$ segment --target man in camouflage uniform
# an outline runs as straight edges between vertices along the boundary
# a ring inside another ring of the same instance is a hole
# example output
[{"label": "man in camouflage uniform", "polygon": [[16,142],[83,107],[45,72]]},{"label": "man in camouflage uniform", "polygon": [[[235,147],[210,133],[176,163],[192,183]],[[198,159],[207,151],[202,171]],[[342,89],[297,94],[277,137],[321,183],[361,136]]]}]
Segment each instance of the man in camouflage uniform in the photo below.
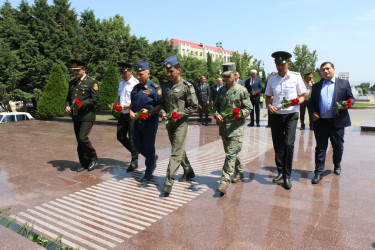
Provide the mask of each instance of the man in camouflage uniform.
[{"label": "man in camouflage uniform", "polygon": [[166,126],[168,133],[169,139],[172,145],[171,154],[164,184],[163,191],[167,197],[171,192],[175,176],[180,165],[184,168],[184,172],[183,176],[179,178],[180,182],[185,181],[189,181],[196,176],[186,155],[185,149],[185,145],[188,126],[188,116],[197,109],[197,98],[195,92],[194,86],[190,83],[184,80],[180,75],[181,69],[176,56],[175,55],[165,59],[164,63],[167,70],[169,81],[164,84],[161,107],[162,120],[164,121],[167,114],[174,112],[181,114],[181,119],[169,122]]},{"label": "man in camouflage uniform", "polygon": [[[223,195],[225,194],[230,183],[232,175],[233,175],[235,171],[235,175],[232,181],[234,184],[244,178],[244,171],[239,158],[238,155],[242,147],[245,119],[250,113],[253,108],[249,98],[249,94],[246,88],[235,82],[234,72],[236,68],[234,63],[223,64],[223,77],[226,84],[225,86],[219,89],[216,100],[213,107],[214,112],[214,116],[219,127],[219,133],[222,139],[226,156],[221,179],[220,184],[217,190]],[[232,110],[237,107],[241,110],[238,118],[229,119],[225,120],[221,113],[227,109]]]},{"label": "man in camouflage uniform", "polygon": [[[81,165],[77,170],[77,172],[83,171],[84,169],[93,170],[97,164],[97,154],[88,137],[96,117],[94,105],[99,101],[99,88],[96,80],[86,75],[85,70],[86,63],[78,60],[71,60],[72,68],[74,71],[75,80],[70,81],[68,94],[66,99],[65,112],[69,114],[73,112],[72,118],[74,123],[74,129],[78,145],[77,149],[79,158]],[[76,106],[78,110],[74,111],[75,107],[72,107],[73,103],[76,98],[82,101],[82,105]]]}]

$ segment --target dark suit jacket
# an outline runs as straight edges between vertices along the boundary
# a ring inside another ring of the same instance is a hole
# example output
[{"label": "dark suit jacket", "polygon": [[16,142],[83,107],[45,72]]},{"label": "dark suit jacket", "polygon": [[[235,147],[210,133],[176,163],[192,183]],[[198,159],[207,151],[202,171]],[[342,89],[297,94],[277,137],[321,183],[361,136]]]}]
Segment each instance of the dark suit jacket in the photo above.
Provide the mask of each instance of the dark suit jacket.
[{"label": "dark suit jacket", "polygon": [[[336,78],[335,82],[334,93],[334,103],[339,102],[351,99],[354,106],[355,100],[351,91],[351,87],[350,86],[349,81],[340,78]],[[322,86],[324,79],[321,79],[318,83],[314,84],[312,88],[310,102],[310,110],[311,114],[318,113],[320,116],[320,106],[321,92]],[[336,114],[333,119],[333,123],[334,127],[339,128],[348,127],[346,126],[351,126],[350,116],[349,115],[348,110],[341,110],[338,115]],[[314,123],[314,127],[319,125],[319,120]]]},{"label": "dark suit jacket", "polygon": [[198,100],[200,103],[209,101],[210,97],[210,88],[209,84],[205,83],[204,84],[202,89],[201,84],[202,83],[200,83],[196,85],[196,93]]},{"label": "dark suit jacket", "polygon": [[254,82],[252,86],[250,84],[250,79],[252,78],[250,78],[245,81],[245,86],[249,93],[250,95],[252,91],[256,91],[259,93],[255,95],[251,95],[250,98],[253,101],[259,101],[260,95],[263,89],[263,85],[262,84],[261,79],[257,78],[254,78]]},{"label": "dark suit jacket", "polygon": [[[82,80],[75,78],[69,82],[69,89],[67,97],[65,106],[72,106],[73,102],[77,97],[82,102],[82,106],[79,110],[77,115],[73,115],[72,114],[73,121],[95,121],[96,117],[95,112],[95,105],[99,100],[99,89],[98,82],[94,79],[86,75]],[[73,110],[72,113],[73,114]]]},{"label": "dark suit jacket", "polygon": [[[217,86],[218,88],[218,84],[216,84],[212,87],[211,92],[210,101],[214,102],[216,99],[217,93],[218,91]],[[222,84],[221,87],[223,86]]]},{"label": "dark suit jacket", "polygon": [[245,82],[243,80],[239,79],[238,79],[237,83],[241,85],[242,86],[246,85],[245,84]]}]

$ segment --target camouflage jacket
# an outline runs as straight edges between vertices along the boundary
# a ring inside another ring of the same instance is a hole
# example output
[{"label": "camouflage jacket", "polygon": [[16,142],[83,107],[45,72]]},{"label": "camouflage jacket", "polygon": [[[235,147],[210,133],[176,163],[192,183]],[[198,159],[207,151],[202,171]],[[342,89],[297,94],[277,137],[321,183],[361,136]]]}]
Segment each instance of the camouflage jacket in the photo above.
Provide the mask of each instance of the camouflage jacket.
[{"label": "camouflage jacket", "polygon": [[242,136],[244,131],[244,127],[245,119],[250,113],[253,108],[250,100],[248,92],[245,87],[238,84],[236,84],[229,88],[225,85],[219,89],[216,100],[215,101],[213,107],[214,116],[221,114],[224,110],[228,109],[239,108],[241,111],[239,117],[232,120],[225,121],[219,126],[219,130],[220,136],[231,137],[238,136]]}]

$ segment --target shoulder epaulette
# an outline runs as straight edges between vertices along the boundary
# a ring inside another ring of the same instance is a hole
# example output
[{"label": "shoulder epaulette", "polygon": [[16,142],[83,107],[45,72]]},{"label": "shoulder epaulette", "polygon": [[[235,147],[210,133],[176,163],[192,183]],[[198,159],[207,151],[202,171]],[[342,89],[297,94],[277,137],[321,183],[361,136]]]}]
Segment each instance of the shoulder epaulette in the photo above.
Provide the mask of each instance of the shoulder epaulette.
[{"label": "shoulder epaulette", "polygon": [[186,86],[187,85],[190,87],[193,85],[186,80],[183,82]]}]

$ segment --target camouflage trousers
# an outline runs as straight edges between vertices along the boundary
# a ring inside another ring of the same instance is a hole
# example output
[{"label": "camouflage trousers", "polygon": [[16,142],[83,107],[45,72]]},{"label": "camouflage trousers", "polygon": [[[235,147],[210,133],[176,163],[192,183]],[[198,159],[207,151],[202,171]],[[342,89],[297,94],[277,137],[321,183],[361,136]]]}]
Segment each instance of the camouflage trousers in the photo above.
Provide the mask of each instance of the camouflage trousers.
[{"label": "camouflage trousers", "polygon": [[239,156],[238,158],[238,154],[241,150],[243,141],[243,135],[239,136],[229,137],[222,137],[223,144],[226,156],[222,172],[222,175],[221,179],[220,184],[224,184],[229,185],[231,180],[231,178],[234,173],[234,172],[239,173],[244,173],[243,167],[241,163]]}]

